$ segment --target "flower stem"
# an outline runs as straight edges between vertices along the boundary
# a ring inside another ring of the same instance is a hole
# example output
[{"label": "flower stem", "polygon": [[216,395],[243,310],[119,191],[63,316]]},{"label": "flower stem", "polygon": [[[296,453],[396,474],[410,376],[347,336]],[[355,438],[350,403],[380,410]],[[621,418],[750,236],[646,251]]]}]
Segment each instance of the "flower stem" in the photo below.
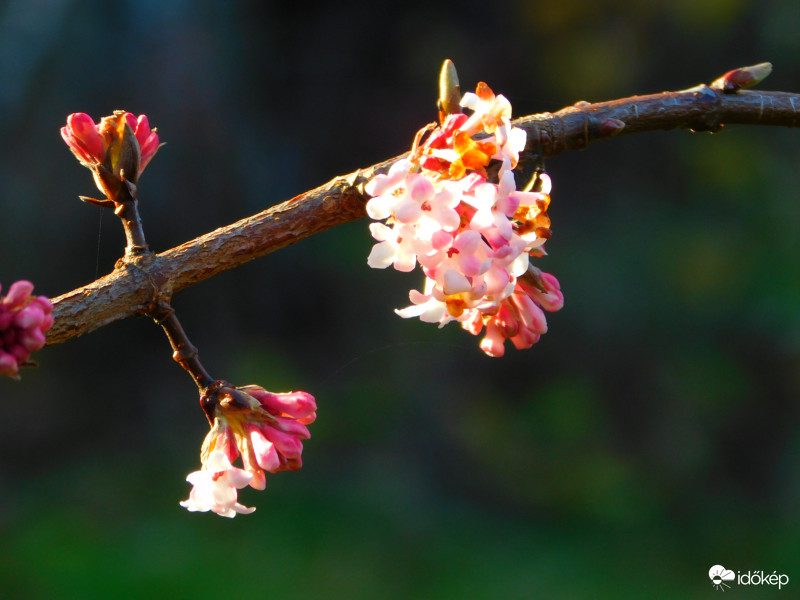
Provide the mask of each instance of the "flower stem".
[{"label": "flower stem", "polygon": [[114,212],[120,219],[122,223],[126,238],[126,243],[125,253],[127,256],[136,255],[141,255],[149,251],[138,210],[138,203],[136,199],[131,199],[117,204]]},{"label": "flower stem", "polygon": [[174,310],[169,303],[163,301],[156,304],[155,308],[148,313],[164,330],[173,349],[173,359],[192,376],[201,393],[208,389],[215,381],[205,369],[199,359],[197,348],[190,342],[176,315]]}]

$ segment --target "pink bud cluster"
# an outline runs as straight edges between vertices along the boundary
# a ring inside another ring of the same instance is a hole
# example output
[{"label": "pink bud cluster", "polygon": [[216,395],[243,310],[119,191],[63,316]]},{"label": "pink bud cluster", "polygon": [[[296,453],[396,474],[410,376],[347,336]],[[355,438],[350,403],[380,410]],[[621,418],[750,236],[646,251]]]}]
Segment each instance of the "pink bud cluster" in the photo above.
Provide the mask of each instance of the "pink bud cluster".
[{"label": "pink bud cluster", "polygon": [[22,280],[12,283],[6,296],[0,296],[0,375],[19,378],[19,367],[27,363],[32,353],[41,349],[45,344],[45,334],[53,324],[52,305],[46,296],[31,296],[34,287],[31,282]]},{"label": "pink bud cluster", "polygon": [[[436,128],[427,127],[419,132],[410,156],[395,163],[386,174],[378,174],[366,184],[366,192],[372,197],[365,207],[370,218],[384,223],[371,223],[370,230],[377,242],[367,260],[372,268],[392,267],[408,273],[419,263],[426,277],[423,291],[410,290],[411,306],[395,311],[404,318],[418,317],[423,321],[444,324],[455,320],[476,336],[486,327],[486,333],[479,347],[490,356],[503,356],[506,338],[520,349],[531,347],[548,328],[543,310],[558,311],[564,304],[557,279],[530,266],[529,257],[544,255],[543,243],[550,237],[549,203],[550,178],[539,173],[537,191],[517,190],[513,172],[526,141],[525,131],[511,126],[511,105],[503,95],[495,95],[485,83],[480,83],[475,93],[465,93],[460,104],[473,112],[449,114]],[[417,141],[430,130],[423,144]]]},{"label": "pink bud cluster", "polygon": [[[194,486],[189,499],[180,504],[192,511],[212,510],[218,514],[232,517],[237,513],[254,511],[237,504],[236,489],[247,485],[262,491],[266,486],[265,471],[275,473],[286,470],[296,471],[302,467],[303,440],[310,438],[308,427],[316,418],[316,403],[314,397],[304,392],[272,393],[259,386],[248,385],[233,389],[230,393],[223,393],[214,410],[214,421],[201,450],[202,470],[191,474],[187,479]],[[230,466],[241,454],[244,470]],[[209,498],[226,498],[225,502],[208,503]],[[207,476],[209,472],[216,474],[223,473],[215,478]]]}]

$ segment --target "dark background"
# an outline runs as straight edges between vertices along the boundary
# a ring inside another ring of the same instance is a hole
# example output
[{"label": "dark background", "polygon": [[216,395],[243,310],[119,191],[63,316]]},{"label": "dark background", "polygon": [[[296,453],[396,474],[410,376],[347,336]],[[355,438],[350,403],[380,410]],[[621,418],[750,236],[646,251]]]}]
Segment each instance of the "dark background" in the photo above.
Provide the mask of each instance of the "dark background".
[{"label": "dark background", "polygon": [[[785,573],[800,587],[800,264],[798,256],[800,136],[790,129],[730,127],[715,135],[673,131],[623,137],[551,159],[553,238],[539,266],[559,277],[567,300],[563,311],[548,316],[550,331],[534,348],[491,360],[477,349],[478,340],[453,324],[443,329],[395,316],[421,277],[367,268],[371,240],[365,220],[342,226],[185,290],[174,299],[179,316],[213,376],[279,391],[302,389],[314,393],[320,406],[300,473],[270,475],[266,492],[242,491],[241,501],[259,510],[231,521],[180,509],[207,427],[192,381],[173,361],[162,331],[146,319],[128,319],[38,354],[41,367],[0,383],[0,597],[19,598],[556,598],[709,598],[709,567]],[[236,2],[39,0],[0,2],[0,283],[30,278],[40,293],[55,297],[111,271],[125,241],[115,217],[76,199],[95,192],[89,173],[78,165],[58,135],[68,113],[86,112],[97,118],[119,108],[148,115],[166,143],[140,180],[141,213],[150,246],[159,252],[342,175],[407,151],[416,129],[433,119],[439,66],[447,56],[455,61],[465,91],[482,79],[512,101],[516,116],[592,101],[684,88],[708,81],[735,67],[771,60],[776,69],[762,88],[800,92],[800,4],[741,0],[646,2],[636,0],[340,3]],[[753,598],[779,593],[767,587],[737,591]]]}]

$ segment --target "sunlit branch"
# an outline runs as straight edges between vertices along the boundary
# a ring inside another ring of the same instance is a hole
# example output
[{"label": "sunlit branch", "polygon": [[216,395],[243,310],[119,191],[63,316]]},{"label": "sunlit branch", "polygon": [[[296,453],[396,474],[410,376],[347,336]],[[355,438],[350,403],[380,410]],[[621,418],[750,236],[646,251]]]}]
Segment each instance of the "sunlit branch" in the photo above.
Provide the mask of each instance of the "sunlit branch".
[{"label": "sunlit branch", "polygon": [[[154,302],[169,300],[174,293],[208,278],[338,225],[361,218],[367,198],[362,185],[377,173],[386,172],[400,156],[335,179],[321,186],[252,216],[218,229],[159,254],[148,252],[120,259],[114,271],[94,282],[53,299],[55,322],[47,337],[48,344],[57,344],[135,314],[145,314]],[[687,90],[639,96],[599,103],[579,103],[556,112],[531,115],[517,119],[513,124],[526,131],[528,142],[522,160],[548,158],[567,150],[583,149],[593,142],[626,134],[683,128],[699,131],[719,131],[723,125],[766,125],[795,127],[800,123],[797,108],[800,103],[800,95],[782,92],[728,91],[701,85]]]}]

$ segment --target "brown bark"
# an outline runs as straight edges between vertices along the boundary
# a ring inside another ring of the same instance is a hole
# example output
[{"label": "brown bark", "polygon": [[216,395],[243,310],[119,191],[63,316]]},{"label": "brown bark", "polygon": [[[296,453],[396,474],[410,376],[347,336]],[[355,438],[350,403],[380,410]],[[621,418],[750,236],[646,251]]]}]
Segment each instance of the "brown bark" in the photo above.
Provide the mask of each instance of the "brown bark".
[{"label": "brown bark", "polygon": [[[92,283],[53,299],[55,322],[48,335],[48,344],[60,343],[131,315],[147,313],[159,301],[169,300],[173,293],[210,277],[335,226],[365,216],[364,205],[368,199],[362,185],[377,173],[386,172],[400,156],[332,180],[326,184],[252,216],[218,229],[159,254],[146,253],[121,259],[113,272]],[[618,135],[685,127],[697,131],[717,131],[725,124],[770,125],[796,127],[799,123],[797,107],[800,103],[800,95],[780,92],[741,91],[728,93],[703,85],[687,90],[634,97],[592,104],[579,103],[556,112],[525,116],[513,122],[526,131],[528,142],[523,160],[551,157],[564,151],[584,148],[595,141]]]}]

